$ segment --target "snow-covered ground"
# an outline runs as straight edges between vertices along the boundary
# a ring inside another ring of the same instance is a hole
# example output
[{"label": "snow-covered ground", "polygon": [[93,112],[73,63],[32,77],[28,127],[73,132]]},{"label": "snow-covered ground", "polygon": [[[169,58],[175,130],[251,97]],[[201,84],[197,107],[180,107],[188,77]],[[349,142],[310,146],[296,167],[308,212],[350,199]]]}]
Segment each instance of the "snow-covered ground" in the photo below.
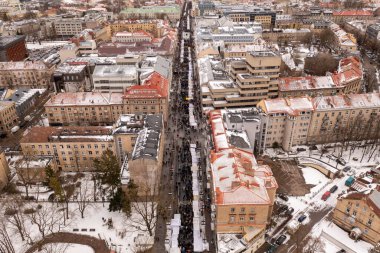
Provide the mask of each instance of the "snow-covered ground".
[{"label": "snow-covered ground", "polygon": [[326,183],[328,180],[325,175],[315,169],[308,167],[301,169],[306,183],[307,184],[317,185]]},{"label": "snow-covered ground", "polygon": [[44,253],[94,253],[94,250],[90,247],[85,245],[77,244],[57,243],[53,244],[47,244],[43,246],[41,251]]},{"label": "snow-covered ground", "polygon": [[50,42],[41,42],[41,44],[37,42],[36,43],[32,43],[30,42],[26,43],[26,45],[27,49],[31,50],[35,49],[39,49],[51,47],[58,46],[62,46],[69,43],[68,41],[54,41]]},{"label": "snow-covered ground", "polygon": [[326,244],[325,246],[325,250],[327,253],[332,252],[338,252],[336,251],[330,251],[336,249],[341,250],[339,249],[344,249],[348,252],[364,253],[368,251],[372,246],[372,245],[364,241],[360,240],[356,242],[349,237],[348,233],[330,221],[323,220],[317,224],[313,229],[311,235],[317,237],[321,237]]}]

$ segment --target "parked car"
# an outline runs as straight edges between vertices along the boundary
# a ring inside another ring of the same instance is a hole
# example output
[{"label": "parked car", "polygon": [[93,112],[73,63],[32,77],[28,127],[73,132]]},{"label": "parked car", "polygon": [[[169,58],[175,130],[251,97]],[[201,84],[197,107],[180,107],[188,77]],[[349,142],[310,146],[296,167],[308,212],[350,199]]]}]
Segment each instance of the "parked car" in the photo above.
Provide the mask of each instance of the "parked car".
[{"label": "parked car", "polygon": [[283,193],[279,193],[278,196],[280,198],[285,201],[288,201],[289,200],[288,196],[287,196],[284,194]]},{"label": "parked car", "polygon": [[290,207],[286,212],[287,215],[291,215],[294,211],[294,208]]},{"label": "parked car", "polygon": [[347,172],[352,168],[350,166],[347,166],[343,168],[344,173],[345,172]]},{"label": "parked car", "polygon": [[348,178],[347,179],[345,182],[345,185],[349,187],[355,182],[355,178],[351,176]]},{"label": "parked car", "polygon": [[278,210],[280,214],[281,213],[286,212],[288,210],[288,206],[287,205],[283,205],[281,206],[280,206]]},{"label": "parked car", "polygon": [[330,197],[331,193],[328,191],[326,191],[322,196],[322,198],[321,199],[325,201]]},{"label": "parked car", "polygon": [[335,160],[340,164],[344,166],[345,164],[346,166],[346,162],[343,160],[345,159],[339,158]]},{"label": "parked car", "polygon": [[308,217],[304,214],[303,214],[298,218],[298,222],[301,223]]},{"label": "parked car", "polygon": [[280,235],[276,240],[276,244],[278,245],[282,245],[286,239],[286,236],[284,235]]},{"label": "parked car", "polygon": [[335,185],[332,187],[331,188],[329,191],[330,193],[334,193],[338,188],[338,187],[339,186]]},{"label": "parked car", "polygon": [[342,249],[338,251],[336,252],[338,253],[346,253],[346,250]]},{"label": "parked car", "polygon": [[304,148],[297,148],[297,150],[296,148],[297,152],[302,152],[307,150]]}]

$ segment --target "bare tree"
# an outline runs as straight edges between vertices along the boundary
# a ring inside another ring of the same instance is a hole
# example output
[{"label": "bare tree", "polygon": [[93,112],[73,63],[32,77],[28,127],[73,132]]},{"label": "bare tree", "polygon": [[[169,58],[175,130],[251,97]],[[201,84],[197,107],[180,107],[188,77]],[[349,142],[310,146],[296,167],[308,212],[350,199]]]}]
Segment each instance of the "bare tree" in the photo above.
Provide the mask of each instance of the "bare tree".
[{"label": "bare tree", "polygon": [[81,218],[84,218],[84,214],[85,210],[90,204],[90,191],[87,180],[86,182],[85,180],[83,184],[82,182],[79,187],[78,195],[76,197],[76,202],[78,206],[78,209],[81,215]]},{"label": "bare tree", "polygon": [[156,226],[157,216],[157,205],[158,201],[157,197],[157,187],[154,186],[150,187],[146,185],[141,188],[140,194],[142,196],[138,198],[138,201],[135,200],[131,203],[132,215],[130,218],[131,224],[133,226],[141,231],[148,232],[151,237],[154,232]]},{"label": "bare tree", "polygon": [[15,253],[15,251],[14,247],[7,230],[7,227],[4,220],[1,220],[0,225],[0,253]]},{"label": "bare tree", "polygon": [[15,165],[16,171],[18,178],[21,182],[25,188],[25,193],[27,198],[29,198],[29,186],[32,181],[38,176],[38,172],[37,170],[33,170],[31,167],[32,162],[36,159],[36,155],[32,149],[28,146],[23,149],[23,154],[22,159],[16,162]]},{"label": "bare tree", "polygon": [[58,253],[64,253],[66,252],[68,247],[69,247],[69,244],[57,243],[51,244],[53,243],[49,243],[42,246],[42,249],[38,252],[47,253],[53,253],[51,252]]},{"label": "bare tree", "polygon": [[33,243],[33,241],[29,236],[30,234],[25,225],[26,221],[27,223],[27,218],[23,211],[25,205],[24,201],[20,198],[11,198],[13,199],[9,199],[6,203],[4,215],[5,216],[7,221],[10,226],[10,228],[20,235],[21,240],[24,241],[28,241],[28,243]]},{"label": "bare tree", "polygon": [[307,242],[303,250],[304,253],[324,253],[324,244],[319,237],[312,237],[310,236],[304,240],[307,240]]},{"label": "bare tree", "polygon": [[40,234],[41,234],[42,238],[44,238],[49,234],[58,232],[60,229],[60,227],[63,223],[63,219],[61,215],[59,213],[58,209],[54,208],[50,208],[46,206],[38,205],[35,210],[28,215],[32,224],[36,225]]}]

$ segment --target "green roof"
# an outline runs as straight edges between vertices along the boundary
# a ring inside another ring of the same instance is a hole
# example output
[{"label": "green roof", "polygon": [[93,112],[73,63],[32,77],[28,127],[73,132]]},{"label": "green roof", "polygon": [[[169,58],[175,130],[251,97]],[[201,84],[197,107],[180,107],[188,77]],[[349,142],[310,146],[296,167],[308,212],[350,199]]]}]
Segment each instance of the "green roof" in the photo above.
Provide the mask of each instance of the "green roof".
[{"label": "green roof", "polygon": [[180,13],[180,8],[178,5],[175,5],[171,6],[145,6],[141,8],[128,8],[123,10],[122,13],[133,13],[137,14],[154,13]]}]

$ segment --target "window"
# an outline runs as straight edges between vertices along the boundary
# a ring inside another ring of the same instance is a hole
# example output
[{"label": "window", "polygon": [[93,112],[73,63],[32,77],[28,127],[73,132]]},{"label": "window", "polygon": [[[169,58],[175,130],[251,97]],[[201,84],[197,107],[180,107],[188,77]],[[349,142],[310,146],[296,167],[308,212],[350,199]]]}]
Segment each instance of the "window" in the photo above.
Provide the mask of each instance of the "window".
[{"label": "window", "polygon": [[231,213],[234,213],[235,212],[235,208],[231,208]]},{"label": "window", "polygon": [[241,209],[241,213],[245,213],[245,208],[243,206]]},{"label": "window", "polygon": [[245,221],[245,216],[240,216],[240,221]]},{"label": "window", "polygon": [[249,219],[250,222],[254,222],[254,216],[250,216]]},{"label": "window", "polygon": [[235,216],[234,215],[230,215],[229,220],[230,223],[234,223],[235,221]]}]

